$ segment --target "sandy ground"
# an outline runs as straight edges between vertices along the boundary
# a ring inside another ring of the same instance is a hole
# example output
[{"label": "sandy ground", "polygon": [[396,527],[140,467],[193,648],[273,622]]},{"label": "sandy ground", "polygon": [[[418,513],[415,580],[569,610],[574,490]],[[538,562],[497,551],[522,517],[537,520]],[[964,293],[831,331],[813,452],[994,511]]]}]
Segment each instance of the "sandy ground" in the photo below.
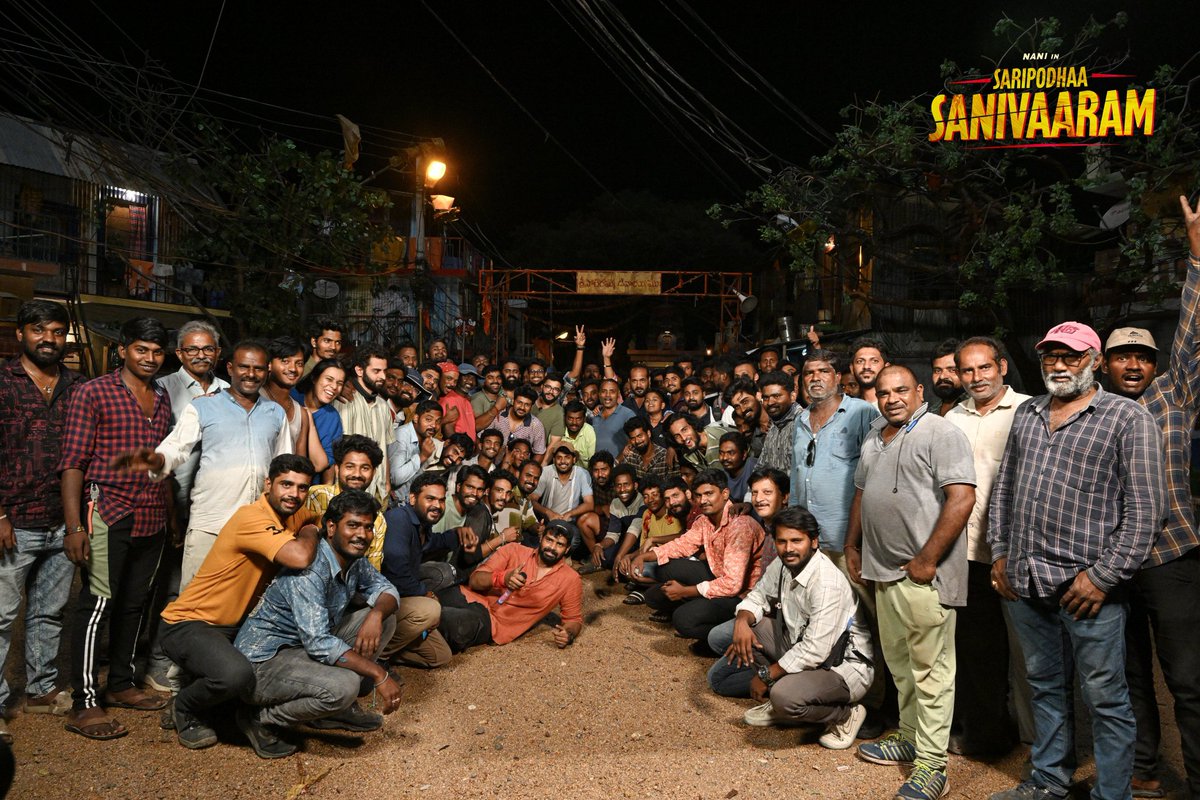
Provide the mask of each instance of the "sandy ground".
[{"label": "sandy ground", "polygon": [[[111,742],[93,742],[62,731],[62,719],[19,714],[10,724],[19,771],[11,797],[44,800],[63,798],[349,798],[705,798],[890,798],[903,778],[897,769],[862,763],[851,751],[827,751],[814,742],[820,731],[747,728],[740,715],[752,703],[718,697],[708,689],[703,676],[711,661],[694,657],[667,627],[648,622],[646,608],[622,606],[623,593],[606,590],[602,574],[585,577],[585,630],[572,648],[558,650],[544,626],[508,646],[476,648],[437,672],[405,671],[404,703],[379,732],[363,735],[300,734],[301,752],[284,760],[262,761],[232,734],[216,746],[196,753],[179,747],[172,732],[159,730],[157,713],[118,712],[117,717],[132,730],[128,736]],[[982,798],[1017,781],[1026,753],[1023,748],[993,763],[950,756],[950,797]],[[1168,787],[1180,786],[1181,760],[1169,706],[1164,706]],[[20,659],[10,659],[9,675],[19,693],[22,683]],[[1090,754],[1081,754],[1080,779],[1092,773]]]}]

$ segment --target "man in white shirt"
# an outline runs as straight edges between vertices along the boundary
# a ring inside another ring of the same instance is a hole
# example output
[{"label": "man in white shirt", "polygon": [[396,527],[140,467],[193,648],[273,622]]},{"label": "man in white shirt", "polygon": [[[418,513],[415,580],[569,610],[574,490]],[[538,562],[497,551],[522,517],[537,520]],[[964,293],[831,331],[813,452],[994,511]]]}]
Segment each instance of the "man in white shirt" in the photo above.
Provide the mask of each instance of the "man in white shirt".
[{"label": "man in white shirt", "polygon": [[761,704],[746,711],[743,721],[752,726],[824,724],[827,728],[819,743],[831,749],[848,749],[867,714],[860,702],[874,678],[870,629],[859,616],[857,600],[845,576],[818,548],[818,530],[815,518],[801,506],[789,506],[774,516],[773,535],[779,556],[736,609],[733,642],[708,673],[709,684],[717,693],[728,696],[750,696]]},{"label": "man in white shirt", "polygon": [[[966,526],[968,569],[967,605],[959,609],[955,636],[959,667],[956,678],[954,715],[951,728],[950,752],[966,755],[1003,755],[1014,745],[1014,727],[1008,712],[1009,674],[1009,635],[1002,608],[1002,598],[991,586],[992,553],[987,541],[988,502],[1018,406],[1031,398],[1003,384],[1009,366],[997,341],[981,335],[960,343],[954,355],[965,398],[947,412],[944,417],[966,435],[972,447],[976,477],[975,502]],[[1014,682],[1014,707],[1031,742],[1033,730],[1030,692],[1023,680]],[[1018,652],[1016,662],[1023,671],[1023,660]]]}]

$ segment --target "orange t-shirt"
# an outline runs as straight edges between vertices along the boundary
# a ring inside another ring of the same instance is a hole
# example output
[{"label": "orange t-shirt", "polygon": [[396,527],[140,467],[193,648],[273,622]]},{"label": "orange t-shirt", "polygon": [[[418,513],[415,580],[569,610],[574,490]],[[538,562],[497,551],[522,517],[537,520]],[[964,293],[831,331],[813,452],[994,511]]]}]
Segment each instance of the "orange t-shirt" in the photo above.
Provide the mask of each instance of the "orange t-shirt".
[{"label": "orange t-shirt", "polygon": [[494,584],[498,592],[503,591],[503,576],[511,569],[521,566],[529,581],[519,590],[512,593],[502,606],[498,604],[499,593],[484,596],[463,585],[462,592],[469,601],[484,604],[489,612],[492,628],[492,641],[496,644],[505,644],[514,640],[527,631],[555,607],[560,606],[563,623],[582,622],[582,579],[563,559],[538,580],[536,574],[540,563],[535,549],[516,543],[510,543],[499,548],[481,568],[491,570]]},{"label": "orange t-shirt", "polygon": [[273,558],[285,544],[294,540],[297,532],[315,519],[314,512],[304,507],[282,522],[263,494],[253,503],[239,508],[221,530],[196,575],[177,599],[166,607],[161,615],[165,622],[201,621],[216,626],[234,626],[242,623],[277,570]]}]

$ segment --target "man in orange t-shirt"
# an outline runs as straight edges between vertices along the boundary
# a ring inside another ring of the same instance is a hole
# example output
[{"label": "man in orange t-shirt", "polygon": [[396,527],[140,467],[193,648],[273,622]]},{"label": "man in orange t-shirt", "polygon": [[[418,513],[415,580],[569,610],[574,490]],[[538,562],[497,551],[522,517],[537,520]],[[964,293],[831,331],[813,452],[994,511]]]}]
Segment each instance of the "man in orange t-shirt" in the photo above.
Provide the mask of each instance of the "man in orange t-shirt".
[{"label": "man in orange t-shirt", "polygon": [[561,612],[561,622],[554,627],[554,641],[561,648],[571,645],[582,629],[582,580],[563,560],[570,545],[571,533],[561,521],[553,521],[547,524],[536,550],[514,542],[501,547],[471,574],[468,587],[450,586],[437,594],[443,608],[439,629],[455,653],[472,646],[489,643],[504,645],[525,633],[557,606]]},{"label": "man in orange t-shirt", "polygon": [[185,672],[185,685],[174,699],[173,714],[178,741],[185,747],[196,750],[216,743],[217,735],[202,717],[214,706],[242,695],[254,686],[254,674],[246,658],[232,646],[238,629],[279,567],[306,569],[315,556],[319,534],[313,513],[303,506],[315,471],[307,458],[288,454],[273,458],[261,497],[253,503],[239,508],[222,528],[194,579],[174,602],[163,610],[162,646],[165,654]]}]

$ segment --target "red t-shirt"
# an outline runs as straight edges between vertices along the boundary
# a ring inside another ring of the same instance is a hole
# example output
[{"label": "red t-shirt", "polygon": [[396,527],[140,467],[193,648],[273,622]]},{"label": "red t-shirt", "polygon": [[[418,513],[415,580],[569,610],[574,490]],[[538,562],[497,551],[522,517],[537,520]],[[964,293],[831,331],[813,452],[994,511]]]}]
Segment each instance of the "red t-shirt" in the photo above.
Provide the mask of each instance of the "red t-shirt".
[{"label": "red t-shirt", "polygon": [[[536,577],[540,563],[535,549],[516,543],[511,543],[500,547],[482,567],[492,571],[494,592],[485,596],[464,586],[462,592],[469,601],[484,604],[488,609],[492,626],[492,641],[496,644],[507,644],[527,631],[558,605],[563,623],[582,622],[582,579],[563,559],[540,578]],[[515,567],[521,567],[527,576],[527,582],[522,588],[512,593],[502,606],[497,603],[500,593],[504,591],[504,576]]]}]

